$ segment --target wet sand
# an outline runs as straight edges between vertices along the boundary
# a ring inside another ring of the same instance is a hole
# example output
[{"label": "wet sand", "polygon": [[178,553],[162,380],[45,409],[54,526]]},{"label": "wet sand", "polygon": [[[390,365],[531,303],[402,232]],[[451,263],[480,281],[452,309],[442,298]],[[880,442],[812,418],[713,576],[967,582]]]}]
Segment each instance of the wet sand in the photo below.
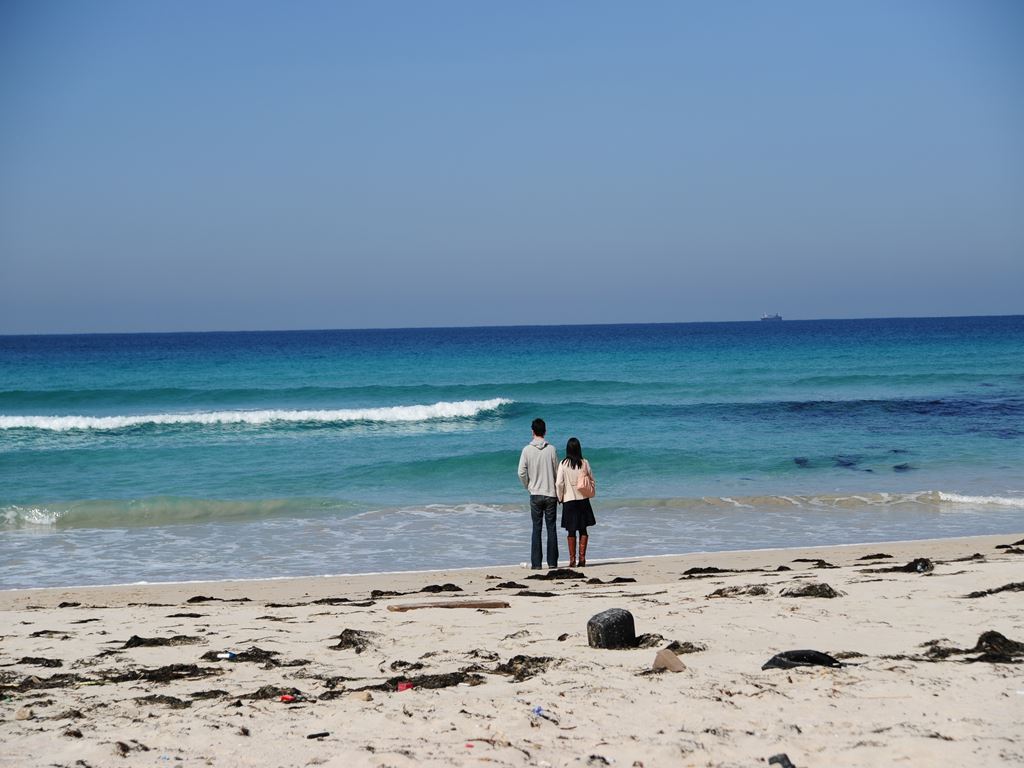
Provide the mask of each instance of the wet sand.
[{"label": "wet sand", "polygon": [[[14,591],[0,592],[0,766],[214,765],[219,766],[407,766],[422,765],[599,766],[752,766],[784,753],[794,766],[1024,765],[1024,549],[1022,535],[600,561],[574,573],[532,572],[521,567],[287,580]],[[640,646],[621,650],[591,648],[587,636],[587,619],[608,608],[624,608],[634,615]],[[777,652],[819,650],[847,665],[761,669]],[[655,655],[668,646],[684,670],[652,672]]]}]

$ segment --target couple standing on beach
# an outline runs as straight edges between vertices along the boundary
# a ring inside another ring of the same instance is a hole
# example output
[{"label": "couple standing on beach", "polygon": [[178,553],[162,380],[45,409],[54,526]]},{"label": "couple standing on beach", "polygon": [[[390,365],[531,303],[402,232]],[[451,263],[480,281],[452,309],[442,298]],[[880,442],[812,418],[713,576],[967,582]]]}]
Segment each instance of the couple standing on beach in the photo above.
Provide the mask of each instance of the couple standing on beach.
[{"label": "couple standing on beach", "polygon": [[[542,568],[542,521],[547,527],[547,561],[549,569],[557,568],[559,554],[555,526],[557,503],[563,503],[562,528],[566,529],[570,560],[569,567],[585,567],[588,538],[588,527],[596,524],[590,500],[595,494],[594,478],[589,463],[582,455],[581,444],[577,438],[570,437],[566,446],[566,458],[559,462],[556,449],[545,440],[546,425],[543,419],[537,418],[532,423],[533,440],[523,448],[518,467],[518,477],[529,493],[532,529],[531,566],[535,571]],[[577,562],[577,536],[579,544],[579,558]]]}]

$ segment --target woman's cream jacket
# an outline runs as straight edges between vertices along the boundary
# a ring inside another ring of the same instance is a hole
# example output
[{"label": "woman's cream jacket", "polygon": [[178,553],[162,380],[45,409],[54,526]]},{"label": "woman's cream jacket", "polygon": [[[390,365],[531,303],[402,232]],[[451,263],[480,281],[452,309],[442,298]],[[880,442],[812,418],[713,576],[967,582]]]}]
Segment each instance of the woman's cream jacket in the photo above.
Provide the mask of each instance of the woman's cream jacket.
[{"label": "woman's cream jacket", "polygon": [[588,461],[584,457],[581,469],[572,469],[565,459],[559,463],[556,478],[556,494],[559,502],[579,500],[585,498],[577,492],[577,484],[581,472],[585,472],[594,477]]}]

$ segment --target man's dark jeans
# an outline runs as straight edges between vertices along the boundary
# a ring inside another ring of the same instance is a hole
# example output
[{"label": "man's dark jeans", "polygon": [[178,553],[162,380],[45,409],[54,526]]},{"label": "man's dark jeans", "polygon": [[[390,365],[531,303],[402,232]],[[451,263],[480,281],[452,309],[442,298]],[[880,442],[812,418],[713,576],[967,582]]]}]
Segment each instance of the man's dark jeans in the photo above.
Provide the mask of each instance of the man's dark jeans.
[{"label": "man's dark jeans", "polygon": [[539,495],[530,495],[530,506],[532,522],[532,535],[531,564],[534,569],[542,568],[542,520],[546,524],[547,534],[547,561],[549,567],[556,568],[558,563],[558,543],[556,531],[557,498]]}]

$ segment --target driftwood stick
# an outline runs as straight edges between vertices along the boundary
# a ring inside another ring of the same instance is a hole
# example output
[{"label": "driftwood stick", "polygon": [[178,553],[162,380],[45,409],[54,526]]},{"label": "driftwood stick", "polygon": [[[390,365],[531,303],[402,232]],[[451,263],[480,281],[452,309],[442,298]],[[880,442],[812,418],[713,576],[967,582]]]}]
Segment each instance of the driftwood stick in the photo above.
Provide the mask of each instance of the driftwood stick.
[{"label": "driftwood stick", "polygon": [[479,608],[483,609],[504,608],[510,607],[509,602],[494,600],[480,600],[476,601],[449,601],[390,605],[386,606],[389,611],[402,612],[410,610],[426,608],[468,608],[475,609]]}]

